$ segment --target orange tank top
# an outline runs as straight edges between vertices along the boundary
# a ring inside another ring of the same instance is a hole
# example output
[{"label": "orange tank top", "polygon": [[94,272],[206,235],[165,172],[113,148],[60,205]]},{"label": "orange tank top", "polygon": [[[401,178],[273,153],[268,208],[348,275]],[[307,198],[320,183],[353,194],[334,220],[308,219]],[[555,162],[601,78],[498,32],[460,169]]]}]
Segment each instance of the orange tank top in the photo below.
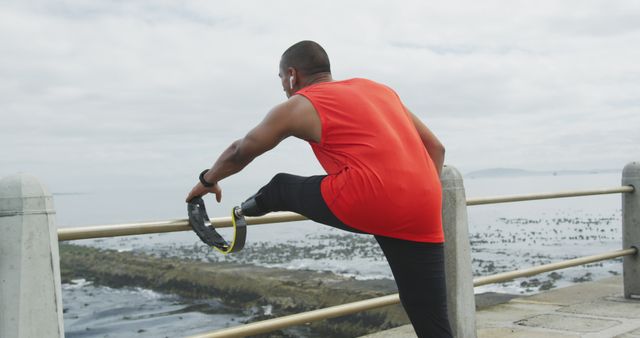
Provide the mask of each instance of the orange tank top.
[{"label": "orange tank top", "polygon": [[322,125],[322,135],[319,143],[309,142],[315,155],[327,173],[321,184],[322,195],[330,210],[344,223],[356,229],[377,235],[414,241],[440,243],[444,241],[441,212],[441,185],[436,169],[423,144],[410,116],[397,95],[391,88],[369,80],[356,78],[347,80],[319,83],[304,88],[296,93],[309,99],[319,115]]}]

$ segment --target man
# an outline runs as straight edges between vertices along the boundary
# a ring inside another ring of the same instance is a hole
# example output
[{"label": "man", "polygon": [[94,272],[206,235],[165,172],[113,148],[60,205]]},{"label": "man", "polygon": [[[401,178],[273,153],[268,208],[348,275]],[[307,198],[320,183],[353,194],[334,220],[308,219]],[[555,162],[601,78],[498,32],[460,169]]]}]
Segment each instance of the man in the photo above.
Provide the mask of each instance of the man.
[{"label": "man", "polygon": [[273,148],[290,135],[309,142],[317,158],[328,175],[303,177],[286,174],[279,174],[241,205],[241,213],[250,216],[258,216],[273,211],[294,211],[312,220],[348,231],[373,234],[384,252],[396,281],[402,303],[419,337],[452,337],[447,317],[443,246],[444,239],[441,221],[441,188],[439,178],[444,159],[444,148],[432,132],[404,106],[395,92],[388,87],[365,79],[333,80],[328,56],[320,45],[311,41],[300,41],[285,51],[281,58],[279,76],[288,100],[274,107],[259,125],[223,152],[211,169],[201,174],[201,180],[188,195],[187,200],[213,192],[220,203],[222,190],[217,182],[240,171],[256,157]]}]

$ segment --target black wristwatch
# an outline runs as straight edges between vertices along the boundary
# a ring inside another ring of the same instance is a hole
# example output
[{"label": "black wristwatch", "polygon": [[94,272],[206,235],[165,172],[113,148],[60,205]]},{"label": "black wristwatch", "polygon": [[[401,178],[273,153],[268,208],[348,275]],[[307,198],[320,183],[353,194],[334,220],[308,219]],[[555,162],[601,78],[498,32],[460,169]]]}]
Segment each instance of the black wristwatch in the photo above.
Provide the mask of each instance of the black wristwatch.
[{"label": "black wristwatch", "polygon": [[208,182],[204,179],[204,175],[210,170],[208,169],[206,169],[202,171],[199,176],[199,180],[203,185],[203,186],[208,188],[214,186],[214,184]]}]

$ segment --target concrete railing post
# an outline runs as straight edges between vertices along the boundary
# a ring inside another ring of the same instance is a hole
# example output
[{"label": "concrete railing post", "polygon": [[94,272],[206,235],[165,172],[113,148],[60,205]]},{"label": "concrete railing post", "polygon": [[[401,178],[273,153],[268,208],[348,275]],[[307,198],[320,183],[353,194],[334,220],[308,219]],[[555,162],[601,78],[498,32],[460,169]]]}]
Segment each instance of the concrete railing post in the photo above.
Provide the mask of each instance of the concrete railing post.
[{"label": "concrete railing post", "polygon": [[447,289],[448,314],[454,337],[476,338],[475,301],[471,263],[471,253],[468,229],[466,199],[462,176],[454,167],[446,166],[441,175],[443,194],[443,225],[445,237],[445,265]]},{"label": "concrete railing post", "polygon": [[20,174],[0,179],[0,337],[24,338],[47,337],[64,337],[57,230],[54,224],[52,196],[42,184],[32,175]]},{"label": "concrete railing post", "polygon": [[[634,247],[640,251],[640,162],[633,162],[626,165],[623,171],[622,180],[622,185],[632,185],[635,189],[633,193],[622,193],[622,233],[623,249]],[[623,260],[624,294],[626,298],[640,298],[640,253],[633,256],[625,256]]]}]

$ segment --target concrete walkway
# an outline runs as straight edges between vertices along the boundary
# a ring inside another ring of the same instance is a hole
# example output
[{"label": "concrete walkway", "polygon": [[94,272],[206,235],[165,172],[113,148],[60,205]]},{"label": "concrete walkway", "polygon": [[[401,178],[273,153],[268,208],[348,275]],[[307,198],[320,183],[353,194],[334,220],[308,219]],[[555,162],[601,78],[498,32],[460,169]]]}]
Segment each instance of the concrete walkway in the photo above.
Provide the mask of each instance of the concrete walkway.
[{"label": "concrete walkway", "polygon": [[[504,303],[487,307],[477,311],[477,332],[479,338],[522,337],[542,338],[569,337],[616,337],[621,338],[640,337],[640,300],[627,300],[622,295],[622,277],[612,277],[600,281],[584,283],[531,296],[514,298]],[[361,338],[415,338],[416,336],[411,326],[405,326],[365,336]]]}]

